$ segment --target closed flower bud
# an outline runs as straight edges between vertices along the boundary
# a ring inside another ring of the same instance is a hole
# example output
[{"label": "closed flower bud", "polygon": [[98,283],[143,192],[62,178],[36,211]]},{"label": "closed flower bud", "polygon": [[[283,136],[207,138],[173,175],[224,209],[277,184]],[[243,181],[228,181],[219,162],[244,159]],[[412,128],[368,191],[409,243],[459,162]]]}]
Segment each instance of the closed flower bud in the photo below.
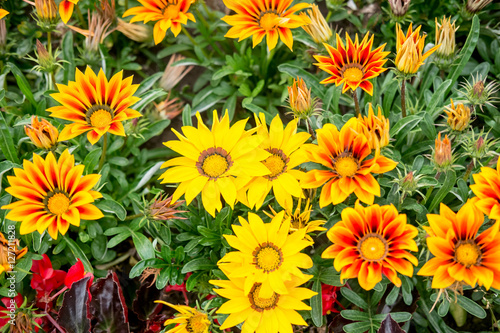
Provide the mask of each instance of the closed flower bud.
[{"label": "closed flower bud", "polygon": [[50,31],[54,30],[59,20],[57,15],[58,11],[54,0],[35,0],[36,18],[37,24],[41,27],[43,31]]},{"label": "closed flower bud", "polygon": [[169,94],[165,100],[157,104],[156,103],[154,104],[160,118],[165,119],[173,119],[180,114],[183,110],[184,106],[182,102],[176,97],[171,99],[170,96],[170,92]]},{"label": "closed flower bud", "polygon": [[366,137],[368,139],[368,143],[371,149],[379,149],[384,147],[389,144],[389,128],[390,130],[389,120],[382,115],[382,111],[380,107],[378,107],[378,114],[379,115],[375,116],[371,103],[369,105],[368,116],[363,117],[361,114],[358,117],[359,123],[363,126],[361,126],[363,133]]},{"label": "closed flower bud", "polygon": [[449,18],[443,17],[440,24],[435,17],[436,31],[436,35],[435,44],[439,46],[436,51],[436,55],[441,58],[449,58],[454,56],[456,50],[455,37],[455,33],[459,27],[455,27],[455,21],[451,22],[451,17]]},{"label": "closed flower bud", "polygon": [[187,211],[183,211],[176,209],[185,202],[183,201],[177,201],[172,204],[172,196],[163,199],[161,195],[158,199],[155,199],[148,209],[148,217],[155,220],[183,219],[186,219],[183,217],[181,217],[174,215],[180,213]]},{"label": "closed flower bud", "polygon": [[407,12],[409,8],[411,0],[388,0],[392,12],[395,17],[400,17],[404,16]]},{"label": "closed flower bud", "polygon": [[147,26],[143,24],[131,23],[125,21],[121,19],[117,19],[117,25],[116,29],[126,36],[128,38],[134,41],[139,42],[145,42],[151,39],[151,29]]},{"label": "closed flower bud", "polygon": [[451,148],[451,143],[447,135],[445,135],[445,139],[441,140],[441,133],[438,133],[438,137],[435,141],[435,148],[433,154],[433,161],[435,166],[438,171],[444,171],[450,167],[453,161],[452,153]]},{"label": "closed flower bud", "polygon": [[493,103],[497,103],[499,99],[493,95],[500,89],[500,83],[494,81],[487,83],[483,79],[481,75],[477,74],[476,77],[471,77],[473,78],[472,82],[466,81],[461,84],[462,89],[458,92],[467,99],[469,103],[474,106],[478,106],[482,109],[483,105],[488,105],[493,107]]},{"label": "closed flower bud", "polygon": [[446,107],[445,113],[448,115],[447,123],[451,130],[459,132],[463,131],[468,128],[471,118],[471,113],[470,108],[461,103],[455,105],[451,98],[451,107]]},{"label": "closed flower bud", "polygon": [[465,9],[467,13],[472,14],[474,14],[478,12],[488,5],[488,4],[492,2],[492,0],[467,0],[465,5]]},{"label": "closed flower bud", "polygon": [[307,25],[301,26],[313,39],[317,43],[322,43],[326,42],[330,39],[332,35],[332,31],[318,7],[317,5],[313,4],[312,9],[306,10],[311,23]]},{"label": "closed flower bud", "polygon": [[165,91],[169,91],[173,89],[195,66],[191,66],[179,65],[173,66],[173,63],[185,59],[185,57],[179,54],[175,54],[171,56],[171,57],[168,63],[160,80],[160,85]]},{"label": "closed flower bud", "polygon": [[290,113],[300,120],[305,120],[310,117],[318,114],[317,102],[317,98],[312,98],[310,89],[308,89],[305,83],[302,78],[294,79],[293,85],[288,87],[289,96],[288,101],[291,111]]},{"label": "closed flower bud", "polygon": [[35,146],[42,149],[51,149],[57,145],[59,132],[54,126],[44,119],[43,118],[40,122],[37,117],[33,116],[31,119],[31,124],[24,126],[25,132]]}]

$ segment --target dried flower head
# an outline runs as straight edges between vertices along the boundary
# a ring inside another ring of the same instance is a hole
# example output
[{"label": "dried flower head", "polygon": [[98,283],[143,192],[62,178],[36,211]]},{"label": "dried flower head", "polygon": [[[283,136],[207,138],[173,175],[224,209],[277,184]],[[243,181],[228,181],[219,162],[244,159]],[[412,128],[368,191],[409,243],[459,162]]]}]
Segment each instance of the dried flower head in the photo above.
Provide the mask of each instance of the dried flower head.
[{"label": "dried flower head", "polygon": [[184,105],[182,101],[177,97],[171,99],[169,93],[166,99],[158,104],[154,103],[156,111],[157,111],[160,118],[165,119],[169,119],[171,120],[178,116],[183,111]]},{"label": "dried flower head", "polygon": [[465,4],[465,9],[467,13],[472,15],[480,11],[490,3],[494,0],[467,0]]},{"label": "dried flower head", "polygon": [[316,4],[312,4],[312,10],[308,8],[307,13],[311,23],[303,26],[302,27],[313,39],[316,43],[323,43],[328,41],[332,36],[332,31],[321,12]]},{"label": "dried flower head", "polygon": [[463,131],[468,128],[471,120],[471,109],[462,103],[454,104],[453,99],[451,99],[451,107],[445,107],[444,112],[448,115],[447,123],[451,130],[459,132]]},{"label": "dried flower head", "polygon": [[436,55],[442,60],[449,62],[454,57],[456,50],[455,36],[455,32],[458,30],[459,26],[455,26],[455,21],[451,22],[451,17],[447,18],[444,16],[441,21],[441,23],[438,22],[437,18],[435,18],[436,30],[435,45],[440,45],[436,51]]},{"label": "dried flower head", "polygon": [[173,89],[195,66],[176,65],[172,65],[176,62],[185,59],[185,57],[179,54],[175,54],[171,56],[160,81],[160,85],[165,91],[169,91]]},{"label": "dried flower head", "polygon": [[134,41],[139,42],[144,42],[148,41],[151,37],[152,33],[151,34],[151,29],[147,26],[143,24],[131,23],[125,21],[121,19],[117,19],[117,25],[116,30],[120,31],[123,34],[128,38]]},{"label": "dried flower head", "polygon": [[297,77],[297,79],[294,79],[292,86],[288,87],[289,98],[288,99],[289,106],[287,107],[292,110],[288,113],[301,120],[306,120],[311,117],[319,114],[321,109],[318,107],[319,103],[317,98],[311,98],[311,89],[307,87],[305,83],[302,78]]},{"label": "dried flower head", "polygon": [[172,203],[172,196],[166,197],[160,196],[159,198],[155,199],[149,208],[147,215],[151,218],[155,220],[183,219],[185,219],[184,217],[180,217],[175,215],[176,214],[185,212],[187,211],[183,211],[176,209],[186,201],[183,200]]},{"label": "dried flower head", "polygon": [[458,92],[467,99],[471,105],[480,107],[481,111],[483,111],[482,106],[487,105],[493,107],[493,103],[498,103],[499,98],[493,96],[500,88],[500,83],[492,81],[486,84],[486,79],[483,80],[483,76],[477,73],[476,77],[472,76],[472,82],[466,81],[460,84],[463,89]]},{"label": "dried flower head", "polygon": [[436,169],[440,172],[444,171],[450,168],[453,162],[451,143],[447,135],[445,135],[445,139],[441,140],[441,134],[439,132],[438,137],[435,141],[435,148],[433,151],[432,160]]},{"label": "dried flower head", "polygon": [[41,149],[52,149],[57,146],[59,132],[51,123],[44,119],[38,120],[38,116],[32,116],[31,120],[31,124],[24,127],[26,135],[30,138],[33,144],[37,147]]},{"label": "dried flower head", "polygon": [[150,276],[154,276],[153,277],[152,281],[148,287],[151,287],[156,281],[161,271],[159,268],[157,268],[147,267],[142,273],[139,279],[140,284],[141,283],[144,283]]},{"label": "dried flower head", "polygon": [[408,11],[411,1],[412,0],[388,0],[391,10],[392,14],[397,18],[403,17]]}]

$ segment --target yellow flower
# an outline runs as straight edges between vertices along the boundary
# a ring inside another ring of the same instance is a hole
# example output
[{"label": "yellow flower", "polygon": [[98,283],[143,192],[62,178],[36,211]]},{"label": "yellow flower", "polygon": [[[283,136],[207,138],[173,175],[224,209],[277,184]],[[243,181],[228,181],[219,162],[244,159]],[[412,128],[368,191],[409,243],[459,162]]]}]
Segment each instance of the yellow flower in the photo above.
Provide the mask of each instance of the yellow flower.
[{"label": "yellow flower", "polygon": [[59,231],[64,236],[71,224],[78,227],[81,220],[96,220],[103,217],[102,212],[91,203],[102,196],[99,192],[92,190],[100,178],[96,173],[82,176],[85,165],[81,164],[76,166],[74,156],[65,149],[57,162],[53,153],[49,152],[45,160],[37,154],[33,154],[33,162],[24,159],[23,169],[14,168],[15,176],[7,176],[10,186],[5,191],[20,200],[0,208],[12,210],[6,215],[6,219],[14,221],[21,221],[20,231],[22,235],[37,231],[41,234],[47,229],[49,234],[53,239],[57,239]]},{"label": "yellow flower", "polygon": [[457,131],[462,131],[468,128],[471,119],[471,115],[470,108],[466,106],[462,103],[458,104],[455,106],[451,98],[451,107],[446,107],[445,113],[449,116],[447,121],[448,125],[452,130]]},{"label": "yellow flower", "polygon": [[441,140],[441,134],[439,132],[438,137],[435,141],[435,148],[433,152],[433,161],[435,166],[438,171],[443,171],[449,168],[453,161],[452,153],[451,148],[451,143],[446,134],[444,140]]},{"label": "yellow flower", "polygon": [[291,7],[292,0],[223,0],[224,4],[230,9],[237,13],[234,15],[225,15],[222,20],[232,26],[225,36],[229,38],[239,38],[239,41],[252,36],[253,42],[253,48],[257,45],[266,37],[267,45],[270,51],[275,48],[279,38],[292,51],[293,42],[293,38],[291,30],[310,23],[309,18],[305,15],[295,15],[296,12],[302,9],[310,7],[309,3],[299,3]]},{"label": "yellow flower", "polygon": [[22,249],[18,249],[19,243],[19,239],[11,239],[9,236],[9,240],[6,239],[3,233],[0,232],[0,273],[12,271],[12,265],[15,264],[14,259],[18,260],[28,252],[28,248],[26,247]]},{"label": "yellow flower", "polygon": [[308,89],[303,79],[298,77],[294,80],[292,86],[288,87],[289,98],[288,99],[289,107],[292,111],[288,113],[292,115],[300,120],[306,120],[310,117],[319,114],[318,103],[317,98],[311,98],[311,88]]},{"label": "yellow flower", "polygon": [[257,296],[264,298],[270,298],[275,292],[282,295],[289,293],[284,281],[288,281],[294,276],[301,278],[306,277],[298,268],[310,268],[313,264],[311,258],[306,254],[299,252],[303,249],[311,245],[310,241],[304,240],[306,229],[298,230],[289,236],[290,224],[290,219],[284,219],[284,210],[275,216],[270,223],[265,224],[258,215],[249,212],[248,221],[239,216],[240,226],[233,224],[232,229],[236,235],[224,235],[228,243],[239,251],[228,252],[218,263],[218,267],[228,270],[227,276],[231,279],[236,278],[244,278],[245,282],[243,288],[246,296],[256,282],[260,287]]},{"label": "yellow flower", "polygon": [[192,13],[188,13],[189,8],[194,1],[192,0],[138,0],[142,6],[140,6],[128,9],[123,15],[123,17],[134,15],[130,22],[131,23],[142,21],[146,23],[150,21],[156,21],[153,32],[155,44],[159,44],[166,36],[166,33],[170,28],[175,37],[180,33],[182,24],[186,25],[188,20],[195,22],[195,19]]},{"label": "yellow flower", "polygon": [[440,45],[435,46],[425,53],[423,55],[423,51],[425,44],[425,35],[422,36],[419,34],[421,27],[420,25],[414,32],[412,29],[412,24],[410,24],[406,36],[403,32],[400,25],[396,23],[396,55],[395,64],[398,70],[404,74],[408,75],[412,75],[416,73],[420,66],[424,64],[424,60],[440,47]]},{"label": "yellow flower", "polygon": [[31,120],[31,124],[24,127],[26,135],[30,138],[33,144],[37,147],[43,149],[51,149],[57,145],[59,132],[51,123],[44,119],[43,118],[40,122],[36,116],[32,116]]},{"label": "yellow flower", "polygon": [[188,306],[180,305],[174,305],[170,303],[158,300],[154,303],[160,303],[166,305],[170,307],[178,312],[173,319],[169,319],[165,321],[164,325],[177,324],[176,327],[166,331],[166,333],[208,333],[211,324],[206,314]]},{"label": "yellow flower", "polygon": [[384,147],[388,145],[390,137],[389,134],[390,127],[389,123],[389,119],[385,118],[379,105],[378,110],[378,114],[376,117],[374,114],[373,108],[371,103],[369,103],[368,117],[360,115],[358,117],[359,124],[361,124],[361,132],[366,136],[369,145],[371,149],[379,149]]},{"label": "yellow flower", "polygon": [[439,56],[443,58],[448,58],[454,55],[456,47],[455,40],[455,33],[459,27],[455,27],[455,21],[451,24],[451,17],[449,18],[443,17],[440,24],[435,17],[436,30],[436,34],[435,45],[441,45],[437,48],[436,53]]},{"label": "yellow flower", "polygon": [[78,4],[79,0],[62,0],[59,5],[59,13],[62,20],[65,24],[68,22],[72,15],[74,8],[74,6]]},{"label": "yellow flower", "polygon": [[[327,221],[323,220],[318,220],[310,221],[310,217],[312,210],[312,206],[308,198],[303,210],[301,212],[301,198],[299,198],[297,206],[295,212],[291,209],[285,209],[285,219],[290,219],[290,233],[303,229],[307,230],[306,231],[305,239],[313,243],[313,239],[307,234],[317,231],[323,231],[328,230],[321,226]],[[271,214],[264,212],[266,215],[272,218],[278,214],[270,205],[269,209],[270,208],[273,214]]]},{"label": "yellow flower", "polygon": [[164,145],[183,156],[171,159],[163,164],[162,168],[171,167],[161,175],[162,183],[181,183],[173,193],[172,202],[177,201],[184,193],[187,205],[201,192],[203,207],[213,216],[222,209],[221,194],[227,204],[233,208],[237,198],[237,191],[244,187],[251,178],[257,176],[263,176],[269,174],[269,170],[260,162],[270,156],[268,152],[258,147],[263,140],[263,137],[252,135],[258,130],[244,131],[247,120],[242,120],[230,127],[227,111],[220,121],[215,109],[213,115],[213,124],[211,130],[204,124],[199,113],[197,113],[198,123],[198,128],[187,126],[182,127],[182,134],[173,129],[174,134],[180,139],[167,141]]},{"label": "yellow flower", "polygon": [[1,19],[8,15],[9,13],[8,11],[2,8],[0,8],[0,19]]},{"label": "yellow flower", "polygon": [[311,22],[310,24],[302,26],[302,27],[313,39],[316,43],[322,43],[326,42],[330,39],[332,35],[332,31],[321,12],[316,4],[312,4],[312,10],[308,8],[307,13]]},{"label": "yellow flower", "polygon": [[[290,121],[284,129],[282,122],[278,114],[273,120],[269,128],[267,127],[264,114],[260,113],[259,117],[255,116],[257,128],[257,134],[265,140],[258,146],[271,154],[270,156],[262,162],[269,170],[269,174],[252,178],[248,184],[239,193],[240,200],[246,204],[251,208],[259,209],[262,205],[268,193],[272,188],[275,199],[281,207],[292,209],[293,200],[292,196],[297,197],[302,197],[302,189],[299,182],[305,173],[294,168],[307,161],[306,153],[300,148],[307,140],[310,136],[308,133],[302,132],[297,133],[297,120]],[[245,200],[244,192],[247,192],[247,200]]]},{"label": "yellow flower", "polygon": [[43,19],[52,20],[56,18],[57,16],[57,8],[55,3],[54,0],[35,0],[35,8],[39,19]]},{"label": "yellow flower", "polygon": [[[247,282],[244,278],[230,278],[230,280],[214,280],[208,281],[214,285],[222,288],[213,290],[218,294],[229,299],[229,300],[218,309],[217,313],[230,314],[219,329],[223,330],[235,326],[243,322],[242,332],[281,332],[292,333],[292,325],[301,325],[308,326],[297,310],[312,310],[309,306],[301,301],[309,299],[317,293],[305,288],[298,287],[307,281],[313,276],[305,276],[300,278],[294,277],[289,281],[285,281],[286,294],[281,294],[274,292],[267,296],[262,296],[262,285],[259,283],[255,283],[249,286],[248,291],[245,291]],[[227,275],[230,272],[222,267],[223,272]]]}]

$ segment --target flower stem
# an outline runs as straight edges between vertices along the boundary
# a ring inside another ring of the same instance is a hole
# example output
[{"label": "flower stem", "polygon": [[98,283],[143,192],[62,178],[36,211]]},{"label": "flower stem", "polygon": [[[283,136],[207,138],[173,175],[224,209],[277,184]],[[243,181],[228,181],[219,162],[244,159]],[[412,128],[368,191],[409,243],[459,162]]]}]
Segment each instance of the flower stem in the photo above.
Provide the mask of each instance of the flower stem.
[{"label": "flower stem", "polygon": [[107,131],[105,135],[104,133],[103,145],[102,148],[102,152],[101,157],[99,163],[98,171],[100,171],[102,168],[104,163],[107,150],[108,140],[108,134]]},{"label": "flower stem", "polygon": [[125,0],[124,3],[124,9],[125,11],[128,10],[129,4],[128,5],[128,0]]},{"label": "flower stem", "polygon": [[401,87],[401,102],[402,118],[405,118],[407,114],[406,109],[406,98],[405,94],[406,86],[406,81],[407,80],[403,79]]},{"label": "flower stem", "polygon": [[66,331],[60,327],[60,326],[51,316],[46,310],[45,313],[46,317],[59,332],[65,333]]},{"label": "flower stem", "polygon": [[124,220],[132,220],[136,218],[144,216],[144,214],[143,213],[139,213],[139,214],[130,215],[125,218]]},{"label": "flower stem", "polygon": [[55,71],[54,69],[50,74],[51,80],[51,89],[55,89],[56,87]]},{"label": "flower stem", "polygon": [[181,25],[181,28],[183,32],[189,39],[193,45],[197,45],[196,41],[194,39],[191,35],[183,25]]},{"label": "flower stem", "polygon": [[47,44],[48,52],[50,54],[52,54],[52,46],[51,35],[51,31],[48,31],[47,34],[47,42],[48,46]]},{"label": "flower stem", "polygon": [[360,114],[360,108],[358,99],[356,91],[357,90],[353,90],[353,98],[355,106],[356,116],[359,116]]},{"label": "flower stem", "polygon": [[463,178],[466,182],[467,181],[474,166],[474,160],[472,160],[468,165],[466,171],[466,172]]},{"label": "flower stem", "polygon": [[309,134],[311,135],[311,139],[314,141],[316,138],[315,132],[314,131],[312,127],[312,124],[309,118],[306,118],[306,124]]}]

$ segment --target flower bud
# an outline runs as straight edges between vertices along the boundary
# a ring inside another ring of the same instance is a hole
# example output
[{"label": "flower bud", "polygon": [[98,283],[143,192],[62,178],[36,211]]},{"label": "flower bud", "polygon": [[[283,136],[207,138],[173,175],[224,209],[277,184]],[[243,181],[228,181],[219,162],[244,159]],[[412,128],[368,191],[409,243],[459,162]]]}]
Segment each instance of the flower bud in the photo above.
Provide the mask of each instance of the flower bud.
[{"label": "flower bud", "polygon": [[500,87],[500,83],[492,81],[487,84],[485,79],[484,81],[481,75],[477,74],[476,77],[471,77],[473,78],[472,83],[466,80],[466,81],[460,85],[463,89],[458,92],[467,99],[469,103],[474,106],[478,106],[482,109],[483,106],[486,105],[493,107],[493,103],[498,102],[498,98],[494,96]]},{"label": "flower bud", "polygon": [[42,149],[51,149],[57,145],[59,132],[54,126],[44,119],[43,118],[40,122],[36,116],[32,116],[31,120],[31,124],[24,126],[25,132],[35,146]]},{"label": "flower bud", "polygon": [[463,131],[468,128],[471,118],[471,113],[470,108],[461,103],[454,105],[452,98],[451,100],[451,107],[446,107],[445,113],[448,115],[447,123],[451,130],[459,132]]},{"label": "flower bud", "polygon": [[157,104],[156,103],[154,104],[159,116],[163,119],[168,119],[172,120],[182,112],[184,107],[183,103],[177,97],[172,99],[170,99],[170,92],[169,94],[165,100]]},{"label": "flower bud", "polygon": [[409,8],[411,0],[388,0],[392,12],[395,17],[403,17],[407,12]]},{"label": "flower bud", "polygon": [[317,5],[313,4],[312,9],[308,9],[307,12],[309,18],[311,22],[310,24],[302,26],[302,27],[313,39],[318,44],[326,42],[330,39],[332,35],[332,31],[318,7]]},{"label": "flower bud", "polygon": [[389,134],[390,125],[389,124],[389,120],[382,115],[382,111],[380,107],[378,107],[378,115],[375,117],[371,102],[369,105],[368,116],[363,117],[361,114],[358,116],[358,120],[361,125],[363,133],[366,137],[368,139],[368,143],[371,149],[379,149],[384,147],[388,145],[390,137]]},{"label": "flower bud", "polygon": [[185,202],[183,201],[177,201],[172,204],[172,196],[168,197],[167,196],[164,200],[161,195],[159,198],[154,200],[154,201],[150,206],[148,210],[148,217],[155,220],[183,219],[185,218],[174,215],[178,213],[187,212],[185,211],[181,211],[176,209]]},{"label": "flower bud", "polygon": [[439,132],[438,137],[435,141],[435,149],[433,155],[433,161],[435,166],[438,171],[443,171],[449,168],[453,161],[451,149],[451,143],[447,135],[445,135],[445,139],[441,140],[441,134]]},{"label": "flower bud", "polygon": [[455,27],[455,21],[451,24],[451,17],[449,18],[443,17],[440,24],[435,17],[436,31],[435,45],[440,45],[436,51],[436,55],[441,58],[446,59],[454,56],[456,50],[455,37],[455,33],[459,27]]},{"label": "flower bud", "polygon": [[466,12],[472,15],[478,12],[488,5],[488,4],[492,2],[492,0],[467,0],[465,6],[465,8]]},{"label": "flower bud", "polygon": [[317,103],[317,99],[311,97],[311,89],[308,89],[303,79],[299,78],[295,79],[292,85],[288,87],[289,97],[288,99],[289,107],[292,110],[289,113],[293,114],[295,118],[299,118],[299,120],[305,120],[310,117],[318,114]]},{"label": "flower bud", "polygon": [[37,24],[41,27],[43,31],[50,31],[54,30],[58,22],[57,9],[56,5],[54,0],[35,0],[36,18]]},{"label": "flower bud", "polygon": [[185,58],[183,55],[173,54],[170,59],[160,80],[160,85],[165,91],[169,91],[173,89],[195,66],[190,66],[180,65],[172,66],[172,64]]},{"label": "flower bud", "polygon": [[134,41],[139,42],[145,42],[151,39],[151,29],[147,26],[143,24],[131,23],[125,21],[118,18],[117,23],[117,27],[116,29],[122,33],[128,38]]}]

